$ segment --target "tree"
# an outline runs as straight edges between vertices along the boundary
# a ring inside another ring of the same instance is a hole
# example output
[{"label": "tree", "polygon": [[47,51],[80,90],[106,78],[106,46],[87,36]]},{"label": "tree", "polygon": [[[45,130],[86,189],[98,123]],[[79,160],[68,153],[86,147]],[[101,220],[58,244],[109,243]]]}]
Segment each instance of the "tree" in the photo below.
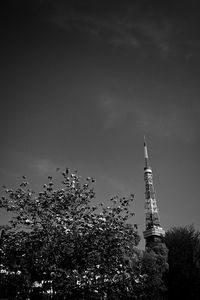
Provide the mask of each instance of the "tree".
[{"label": "tree", "polygon": [[5,195],[0,201],[0,205],[12,213],[12,218],[9,225],[3,226],[0,242],[0,296],[9,299],[32,299],[60,299],[117,299],[149,299],[159,299],[163,286],[162,275],[166,265],[166,255],[162,245],[158,245],[147,252],[143,252],[137,249],[139,238],[136,226],[129,225],[129,218],[133,217],[134,213],[130,211],[130,205],[133,200],[133,194],[128,198],[116,196],[110,199],[110,205],[94,205],[95,195],[93,188],[94,179],[89,177],[83,182],[76,172],[72,174],[67,168],[62,174],[62,180],[59,189],[54,188],[54,183],[51,176],[48,177],[48,183],[44,185],[42,191],[37,194],[31,189],[24,176],[21,186],[13,190],[4,187]]},{"label": "tree", "polygon": [[169,271],[166,277],[166,284],[168,288],[168,299],[188,299],[195,300],[199,299],[200,291],[200,232],[195,230],[193,226],[187,226],[185,227],[175,227],[170,230],[166,233],[166,244],[169,250],[169,255],[168,259],[169,265]]},{"label": "tree", "polygon": [[34,299],[39,297],[55,299],[130,299],[137,299],[141,295],[146,275],[142,274],[140,253],[136,248],[139,238],[136,228],[126,222],[133,214],[129,208],[133,196],[126,198],[113,197],[110,201],[112,205],[108,206],[101,204],[101,208],[92,204],[95,194],[92,186],[94,179],[89,177],[83,184],[77,173],[72,173],[67,169],[62,174],[62,186],[55,190],[51,175],[48,179],[48,184],[43,185],[43,190],[37,194],[30,189],[25,177],[20,187],[14,190],[5,188],[5,196],[1,198],[0,206],[13,214],[9,225],[3,226],[0,247],[0,295],[9,299]]},{"label": "tree", "polygon": [[144,288],[144,294],[143,299],[147,299],[158,300],[165,299],[167,290],[165,285],[164,282],[163,278],[165,274],[168,270],[168,250],[164,242],[162,240],[162,242],[154,244],[152,243],[151,247],[149,247],[147,251],[145,251],[143,256],[142,263],[142,273],[147,274],[147,277],[146,282]]}]

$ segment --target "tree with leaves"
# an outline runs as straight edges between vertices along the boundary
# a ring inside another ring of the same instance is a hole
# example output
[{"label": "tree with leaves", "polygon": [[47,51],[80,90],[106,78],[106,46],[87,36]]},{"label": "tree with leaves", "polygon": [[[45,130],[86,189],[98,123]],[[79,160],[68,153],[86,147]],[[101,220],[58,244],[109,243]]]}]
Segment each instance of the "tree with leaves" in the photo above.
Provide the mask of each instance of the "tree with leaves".
[{"label": "tree with leaves", "polygon": [[152,243],[151,247],[149,247],[147,251],[144,252],[142,262],[142,273],[147,274],[146,283],[144,287],[144,294],[143,299],[147,300],[151,299],[153,300],[157,300],[166,299],[166,295],[167,291],[164,281],[164,277],[166,273],[168,270],[168,250],[163,239],[163,241],[154,244]]},{"label": "tree with leaves", "polygon": [[77,173],[71,173],[67,168],[62,174],[62,187],[55,190],[52,177],[48,177],[48,184],[43,185],[43,190],[37,194],[30,189],[25,177],[20,187],[14,190],[5,188],[5,195],[1,200],[1,207],[12,213],[12,218],[9,224],[2,227],[2,231],[0,243],[0,263],[1,267],[0,278],[0,295],[9,299],[33,299],[39,295],[46,299],[48,295],[52,299],[125,299],[134,294],[139,285],[142,287],[143,281],[139,251],[135,248],[139,241],[137,230],[126,221],[134,214],[129,209],[133,196],[127,199],[115,197],[110,200],[110,206],[100,205],[100,207],[93,205],[95,194],[92,186],[95,179],[89,177],[83,184]]},{"label": "tree with leaves", "polygon": [[129,220],[134,214],[131,210],[130,205],[133,200],[133,194],[128,198],[116,196],[110,199],[110,205],[101,204],[95,205],[95,195],[93,187],[95,179],[88,177],[84,182],[76,172],[72,173],[67,168],[62,174],[61,186],[56,189],[51,176],[48,177],[48,183],[43,185],[42,191],[36,194],[30,187],[24,176],[21,186],[14,190],[4,187],[5,193],[0,202],[1,207],[12,213],[12,218],[8,224],[2,227],[0,243],[0,294],[3,299],[48,299],[58,300],[71,299],[149,299],[161,299],[155,296],[159,294],[163,286],[162,275],[165,265],[161,248],[156,247],[147,253],[137,249],[140,238],[137,231],[137,227],[130,224]]},{"label": "tree with leaves", "polygon": [[169,255],[168,259],[169,265],[169,271],[166,277],[166,283],[168,290],[168,299],[185,299],[198,300],[200,293],[200,232],[196,230],[193,226],[188,226],[184,227],[175,227],[169,230],[166,234],[166,244],[169,250]]}]

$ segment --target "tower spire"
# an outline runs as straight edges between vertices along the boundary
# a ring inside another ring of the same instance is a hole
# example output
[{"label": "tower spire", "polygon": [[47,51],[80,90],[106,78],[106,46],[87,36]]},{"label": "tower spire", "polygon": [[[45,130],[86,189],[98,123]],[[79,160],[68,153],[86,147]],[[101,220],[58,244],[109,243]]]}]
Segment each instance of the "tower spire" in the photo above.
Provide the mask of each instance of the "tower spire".
[{"label": "tower spire", "polygon": [[147,145],[144,136],[144,170],[145,192],[145,211],[146,225],[146,229],[143,233],[146,241],[146,247],[148,247],[153,243],[155,243],[161,241],[165,234],[165,232],[162,228],[160,223],[158,210],[154,187],[153,182],[153,176],[151,168],[149,164],[149,160],[148,156]]},{"label": "tower spire", "polygon": [[144,154],[145,164],[144,169],[148,168],[149,166],[148,154],[146,140],[144,135]]}]

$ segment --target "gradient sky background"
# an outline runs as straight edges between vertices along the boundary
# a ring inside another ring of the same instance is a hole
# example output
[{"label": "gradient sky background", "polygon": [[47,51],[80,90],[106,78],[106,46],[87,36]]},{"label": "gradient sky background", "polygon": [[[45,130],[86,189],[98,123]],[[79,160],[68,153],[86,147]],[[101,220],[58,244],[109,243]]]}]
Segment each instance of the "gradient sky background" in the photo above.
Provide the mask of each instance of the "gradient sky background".
[{"label": "gradient sky background", "polygon": [[[199,129],[200,114],[200,25],[198,1],[168,0],[160,1],[103,1],[67,1],[51,0],[7,1],[1,5],[1,51],[0,128],[0,184],[16,187],[21,181],[21,176],[26,175],[33,188],[39,189],[47,180],[48,175],[56,175],[56,168],[67,166],[73,170],[77,169],[83,177],[92,176],[96,178],[95,188],[99,202],[117,194],[125,196],[131,193],[135,193],[135,203],[133,209],[136,215],[132,222],[139,224],[139,233],[142,234],[144,227],[143,135],[146,135],[162,226],[167,230],[172,226],[192,224],[200,231],[199,167],[200,139]],[[7,219],[3,210],[0,214],[2,224]]]}]

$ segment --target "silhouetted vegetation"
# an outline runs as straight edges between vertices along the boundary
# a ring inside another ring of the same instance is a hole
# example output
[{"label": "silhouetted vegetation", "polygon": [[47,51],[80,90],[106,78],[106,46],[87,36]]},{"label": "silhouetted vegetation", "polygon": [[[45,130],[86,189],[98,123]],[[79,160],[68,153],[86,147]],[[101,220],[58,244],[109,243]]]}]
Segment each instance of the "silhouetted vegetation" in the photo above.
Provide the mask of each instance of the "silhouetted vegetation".
[{"label": "silhouetted vegetation", "polygon": [[198,300],[200,297],[200,232],[195,230],[193,226],[188,226],[186,227],[175,227],[170,230],[166,233],[166,239],[165,239],[167,247],[169,250],[168,260],[169,266],[169,271],[166,275],[166,283],[168,290],[168,299],[182,299]]}]

